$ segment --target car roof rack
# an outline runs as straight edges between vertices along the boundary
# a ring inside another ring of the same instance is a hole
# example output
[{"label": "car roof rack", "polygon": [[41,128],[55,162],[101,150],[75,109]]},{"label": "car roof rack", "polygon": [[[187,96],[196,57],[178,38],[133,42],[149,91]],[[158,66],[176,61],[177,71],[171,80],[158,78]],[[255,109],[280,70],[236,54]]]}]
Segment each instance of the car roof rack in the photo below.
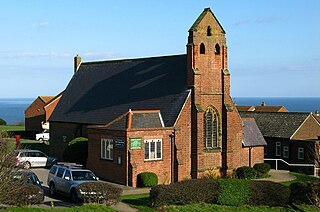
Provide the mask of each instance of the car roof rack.
[{"label": "car roof rack", "polygon": [[68,168],[83,168],[83,165],[81,164],[66,162],[58,162],[55,164],[62,166],[64,166]]}]

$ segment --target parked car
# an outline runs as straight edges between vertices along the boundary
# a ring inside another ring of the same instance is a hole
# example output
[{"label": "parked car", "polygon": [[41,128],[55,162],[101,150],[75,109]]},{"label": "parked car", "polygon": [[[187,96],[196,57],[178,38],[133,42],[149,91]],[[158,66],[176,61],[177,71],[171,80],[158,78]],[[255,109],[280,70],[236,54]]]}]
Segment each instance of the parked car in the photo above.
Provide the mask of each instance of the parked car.
[{"label": "parked car", "polygon": [[49,130],[44,130],[43,132],[36,134],[36,140],[39,141],[48,141],[50,139],[50,135]]},{"label": "parked car", "polygon": [[80,165],[74,164],[59,163],[52,166],[49,172],[48,176],[47,183],[49,187],[49,192],[50,196],[54,196],[57,192],[64,195],[69,196],[72,202],[77,202],[83,199],[82,193],[75,188],[82,183],[89,182],[94,182],[99,180],[91,170],[85,169]]},{"label": "parked car", "polygon": [[17,162],[16,165],[19,166],[20,166],[25,169],[28,169],[32,167],[50,167],[57,162],[57,158],[47,156],[46,154],[38,150],[31,150],[23,149],[21,150],[15,150],[16,158]]},{"label": "parked car", "polygon": [[[22,184],[23,185],[35,186],[39,188],[40,189],[31,189],[35,191],[31,192],[30,190],[30,187],[27,187],[30,193],[29,194],[25,194],[25,199],[29,200],[26,202],[33,203],[40,203],[44,201],[44,191],[42,185],[42,183],[34,172],[30,170],[26,170],[20,169],[21,170],[16,170],[12,171],[12,176],[14,180]],[[16,194],[19,194],[19,190],[18,193]],[[25,188],[23,188],[23,189],[27,189]],[[22,191],[20,191],[20,192],[24,192]],[[37,191],[36,192],[36,193],[33,192]]]}]

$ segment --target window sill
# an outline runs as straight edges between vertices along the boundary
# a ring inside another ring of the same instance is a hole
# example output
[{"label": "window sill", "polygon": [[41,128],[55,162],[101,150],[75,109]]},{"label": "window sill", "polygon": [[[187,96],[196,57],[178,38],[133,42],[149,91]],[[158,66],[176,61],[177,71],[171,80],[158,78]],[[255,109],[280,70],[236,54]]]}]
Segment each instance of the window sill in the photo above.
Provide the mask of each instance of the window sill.
[{"label": "window sill", "polygon": [[144,162],[148,162],[157,161],[162,161],[162,158],[158,159],[144,159]]},{"label": "window sill", "polygon": [[205,148],[204,151],[205,153],[218,152],[222,152],[222,148],[218,147],[216,148]]},{"label": "window sill", "polygon": [[109,161],[113,161],[113,159],[105,158],[100,158],[100,160]]}]

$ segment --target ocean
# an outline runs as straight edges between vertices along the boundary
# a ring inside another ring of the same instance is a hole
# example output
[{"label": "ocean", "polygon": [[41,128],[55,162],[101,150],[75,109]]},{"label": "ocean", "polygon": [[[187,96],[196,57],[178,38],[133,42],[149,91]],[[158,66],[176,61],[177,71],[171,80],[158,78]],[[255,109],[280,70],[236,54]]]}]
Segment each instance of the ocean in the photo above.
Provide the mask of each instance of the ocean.
[{"label": "ocean", "polygon": [[[233,100],[237,105],[252,105],[254,106],[261,105],[262,102],[264,102],[268,105],[279,106],[283,106],[287,108],[291,112],[310,112],[315,113],[316,111],[320,111],[320,97],[297,97],[299,98],[293,97],[286,98],[274,97],[234,97]],[[28,98],[0,98],[0,118],[4,119],[8,125],[20,124],[18,123],[24,122],[24,110],[36,99]]]}]

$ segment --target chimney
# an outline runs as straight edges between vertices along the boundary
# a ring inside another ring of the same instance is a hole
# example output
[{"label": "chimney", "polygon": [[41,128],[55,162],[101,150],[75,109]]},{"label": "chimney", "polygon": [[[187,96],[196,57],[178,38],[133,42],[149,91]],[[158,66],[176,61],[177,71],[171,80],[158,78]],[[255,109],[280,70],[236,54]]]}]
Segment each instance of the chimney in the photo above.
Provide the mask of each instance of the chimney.
[{"label": "chimney", "polygon": [[262,106],[266,106],[266,103],[263,101],[261,105]]},{"label": "chimney", "polygon": [[77,54],[74,58],[74,72],[75,74],[78,69],[81,63],[81,57],[78,55]]}]

